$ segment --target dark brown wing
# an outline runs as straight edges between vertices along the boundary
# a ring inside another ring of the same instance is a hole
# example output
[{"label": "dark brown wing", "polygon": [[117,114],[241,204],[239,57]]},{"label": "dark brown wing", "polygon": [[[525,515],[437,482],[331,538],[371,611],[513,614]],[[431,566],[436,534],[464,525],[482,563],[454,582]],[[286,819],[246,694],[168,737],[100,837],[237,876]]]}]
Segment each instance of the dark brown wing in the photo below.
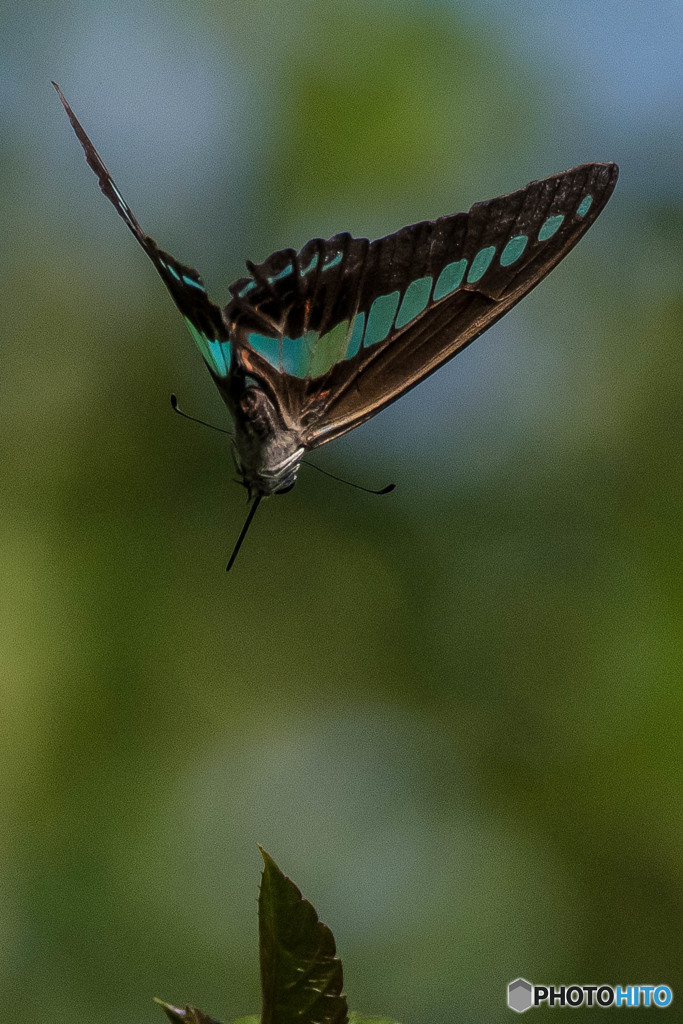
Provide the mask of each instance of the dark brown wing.
[{"label": "dark brown wing", "polygon": [[57,84],[53,82],[55,88],[84,151],[87,162],[98,178],[101,191],[110,201],[154,264],[171,294],[176,305],[185,319],[192,335],[209,368],[215,376],[227,376],[230,365],[230,344],[220,308],[209,300],[201,277],[195,269],[182,264],[172,256],[158,247],[154,239],[145,233],[122,196],[93,144],[72,110]]},{"label": "dark brown wing", "polygon": [[304,430],[308,448],[320,445],[359,425],[409,390],[482,333],[539,283],[578,241],[606,205],[619,175],[615,164],[595,162],[529,184],[522,190],[475,205],[468,212],[414,225],[372,243],[343,234],[326,241],[313,239],[298,254],[289,249],[275,253],[259,266],[249,265],[252,275],[231,285],[233,299],[223,313],[246,369],[258,376]]}]

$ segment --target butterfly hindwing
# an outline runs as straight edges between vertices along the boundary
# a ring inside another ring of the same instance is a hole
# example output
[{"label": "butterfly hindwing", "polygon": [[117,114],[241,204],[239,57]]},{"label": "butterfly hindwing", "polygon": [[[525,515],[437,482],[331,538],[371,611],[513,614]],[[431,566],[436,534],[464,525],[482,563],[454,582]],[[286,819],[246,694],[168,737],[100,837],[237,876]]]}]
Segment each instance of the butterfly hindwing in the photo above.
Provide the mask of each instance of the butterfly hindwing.
[{"label": "butterfly hindwing", "polygon": [[154,264],[171,294],[176,305],[185,319],[191,334],[214,377],[223,378],[228,376],[231,362],[231,346],[223,321],[220,308],[209,300],[201,277],[195,269],[185,265],[158,247],[154,239],[145,233],[122,196],[98,153],[58,86],[53,82],[55,88],[84,151],[87,162],[98,178],[101,191],[110,201]]},{"label": "butterfly hindwing", "polygon": [[307,448],[325,443],[369,418],[426,377],[482,333],[539,283],[578,241],[605,206],[619,175],[615,164],[587,164],[528,185],[522,190],[475,205],[469,212],[416,224],[372,243],[346,235],[309,242],[298,254],[289,249],[275,253],[230,288],[234,298],[224,311],[236,339],[245,346],[247,363],[257,351],[256,365],[275,393],[287,397],[287,404],[305,428]]}]

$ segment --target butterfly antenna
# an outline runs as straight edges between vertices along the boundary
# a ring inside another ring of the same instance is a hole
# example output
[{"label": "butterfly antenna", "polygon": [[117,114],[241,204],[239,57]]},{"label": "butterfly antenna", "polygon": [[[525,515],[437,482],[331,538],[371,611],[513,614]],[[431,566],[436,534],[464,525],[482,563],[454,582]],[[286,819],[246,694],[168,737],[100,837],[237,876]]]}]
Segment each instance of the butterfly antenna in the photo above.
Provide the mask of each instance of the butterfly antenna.
[{"label": "butterfly antenna", "polygon": [[387,494],[391,492],[396,488],[396,484],[392,483],[379,490],[371,489],[340,477],[310,462],[302,459],[302,464],[314,469],[323,474],[337,481],[370,494],[381,495]]},{"label": "butterfly antenna", "polygon": [[214,425],[190,415],[181,410],[178,405],[178,400],[176,394],[171,394],[170,398],[172,407],[174,411],[184,418],[193,422],[209,427],[209,428],[232,437],[234,436],[232,432],[223,428]]},{"label": "butterfly antenna", "polygon": [[261,501],[262,495],[258,495],[255,499],[250,509],[243,527],[234,548],[225,571],[229,572],[233,565],[256,512]]}]

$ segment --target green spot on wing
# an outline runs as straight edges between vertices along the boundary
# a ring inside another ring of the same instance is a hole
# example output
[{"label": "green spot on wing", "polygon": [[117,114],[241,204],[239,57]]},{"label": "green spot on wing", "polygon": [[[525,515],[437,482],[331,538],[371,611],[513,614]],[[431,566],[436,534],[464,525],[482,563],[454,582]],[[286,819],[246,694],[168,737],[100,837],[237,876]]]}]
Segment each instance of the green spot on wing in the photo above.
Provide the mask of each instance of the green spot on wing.
[{"label": "green spot on wing", "polygon": [[332,268],[340,263],[343,257],[343,252],[339,251],[332,260],[328,262],[323,265],[323,271],[327,270]]},{"label": "green spot on wing", "polygon": [[349,359],[356,355],[360,349],[362,342],[366,319],[365,314],[361,312],[354,317],[353,323],[353,327],[350,340],[344,358]]},{"label": "green spot on wing", "polygon": [[187,285],[197,289],[204,292],[205,290],[202,284],[195,280],[191,277],[187,275],[183,274],[182,279]]},{"label": "green spot on wing", "polygon": [[285,336],[282,341],[282,368],[286,373],[296,376],[303,377],[307,376],[312,353],[312,344],[315,337],[314,332],[308,332],[308,334],[295,339]]},{"label": "green spot on wing", "polygon": [[208,339],[186,316],[185,321],[192,336],[202,356],[213,372],[218,376],[224,377],[228,375],[231,355],[231,347],[229,342],[223,342]]},{"label": "green spot on wing", "polygon": [[203,334],[199,332],[192,322],[188,318],[184,318],[193,339],[205,361],[211,365],[215,369],[215,365],[209,349],[207,341]]},{"label": "green spot on wing", "polygon": [[489,267],[495,254],[495,246],[490,246],[481,249],[473,259],[467,278],[467,283],[476,283],[481,279]]},{"label": "green spot on wing", "polygon": [[248,341],[252,348],[271,364],[276,369],[295,376],[303,377],[307,375],[314,340],[316,336],[315,332],[310,332],[306,335],[295,339],[285,336],[281,338],[252,333],[248,337]]},{"label": "green spot on wing", "polygon": [[405,292],[396,320],[396,329],[401,328],[421,313],[428,303],[433,281],[432,276],[426,276],[411,282]]},{"label": "green spot on wing", "polygon": [[220,376],[228,376],[231,357],[231,346],[229,342],[222,342],[211,340],[206,340],[212,355],[215,364],[218,368],[218,372]]},{"label": "green spot on wing", "polygon": [[585,216],[592,205],[593,199],[591,195],[586,195],[580,204],[576,211],[578,216],[581,217]]},{"label": "green spot on wing", "polygon": [[467,260],[461,258],[461,260],[451,263],[444,267],[435,285],[433,296],[434,302],[453,292],[461,283],[467,266]]},{"label": "green spot on wing", "polygon": [[293,268],[291,264],[282,269],[280,272],[269,278],[269,282],[273,283],[276,281],[280,280],[289,275],[293,272]]},{"label": "green spot on wing", "polygon": [[316,377],[325,373],[334,365],[345,358],[349,342],[350,325],[348,321],[342,321],[331,330],[319,338],[315,334],[312,346],[312,353],[308,370],[309,377]]},{"label": "green spot on wing", "polygon": [[504,248],[499,261],[502,267],[509,266],[522,256],[528,242],[528,235],[518,235],[510,239]]},{"label": "green spot on wing", "polygon": [[372,304],[368,318],[364,342],[366,347],[384,340],[391,329],[399,302],[400,293],[396,291],[386,295],[378,296]]},{"label": "green spot on wing", "polygon": [[317,377],[323,375],[337,363],[358,352],[364,319],[364,313],[354,319],[353,331],[348,321],[343,321],[321,337],[313,330],[297,338],[283,337],[282,339],[251,332],[248,337],[249,344],[276,369],[298,377]]},{"label": "green spot on wing", "polygon": [[311,271],[317,266],[318,260],[318,254],[316,253],[313,257],[311,261],[306,268],[301,270],[301,275],[302,277]]},{"label": "green spot on wing", "polygon": [[543,241],[547,240],[555,234],[560,227],[564,219],[564,215],[556,215],[546,219],[538,234],[538,240]]},{"label": "green spot on wing", "polygon": [[248,337],[249,345],[274,367],[279,369],[281,360],[280,349],[280,339],[254,333],[250,333]]}]

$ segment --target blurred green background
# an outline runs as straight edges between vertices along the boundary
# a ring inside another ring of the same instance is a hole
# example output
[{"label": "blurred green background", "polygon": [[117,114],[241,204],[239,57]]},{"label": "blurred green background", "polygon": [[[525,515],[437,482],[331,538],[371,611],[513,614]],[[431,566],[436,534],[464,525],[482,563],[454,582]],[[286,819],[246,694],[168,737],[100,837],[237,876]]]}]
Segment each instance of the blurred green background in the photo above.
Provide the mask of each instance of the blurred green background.
[{"label": "blurred green background", "polygon": [[[505,985],[520,974],[537,983],[668,983],[683,1000],[683,723],[680,583],[683,84],[680,57],[683,10],[678,0],[376,0],[197,3],[65,1],[6,5],[0,14],[0,270],[4,323],[0,393],[0,675],[0,994],[13,1021],[100,1024],[161,1020],[150,997],[193,1002],[223,1021],[257,1009],[256,899],[261,842],[336,932],[350,1006],[416,1024],[505,1021]],[[186,410],[224,424],[223,404],[159,278],[100,192],[49,82],[57,79],[144,227],[179,258],[197,267],[220,302],[248,259],[342,230],[373,237],[459,209],[586,160],[616,160],[623,170],[615,195],[587,237],[539,289],[472,347],[381,416],[318,455],[319,465],[368,485],[400,484],[392,497],[371,498],[304,470],[294,492],[264,505],[231,576],[223,568],[246,512],[224,439],[173,416],[167,396],[176,390]]]}]

